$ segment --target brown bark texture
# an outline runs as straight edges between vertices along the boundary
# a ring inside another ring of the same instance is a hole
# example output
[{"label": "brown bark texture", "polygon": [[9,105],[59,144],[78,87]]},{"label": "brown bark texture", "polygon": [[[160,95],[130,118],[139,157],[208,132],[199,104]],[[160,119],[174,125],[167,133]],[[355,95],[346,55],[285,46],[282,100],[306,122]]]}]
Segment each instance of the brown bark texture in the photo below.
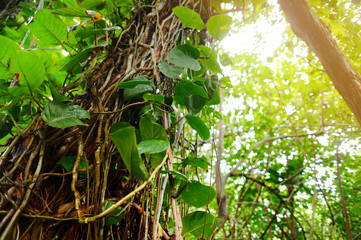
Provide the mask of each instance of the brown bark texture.
[{"label": "brown bark texture", "polygon": [[332,82],[335,87],[356,117],[359,123],[361,123],[361,109],[360,105],[361,101],[361,78],[347,58],[341,51],[336,42],[333,38],[328,28],[311,9],[305,0],[279,0],[278,2],[283,10],[290,25],[295,34],[303,40],[316,54]]},{"label": "brown bark texture", "polygon": [[[146,104],[141,100],[123,100],[122,92],[117,89],[118,84],[139,75],[146,75],[153,80],[158,92],[165,96],[172,95],[173,82],[159,72],[157,64],[165,59],[170,50],[174,47],[182,31],[182,24],[172,11],[175,6],[182,5],[192,9],[201,7],[198,1],[173,1],[158,0],[154,5],[137,7],[121,34],[110,39],[106,57],[100,64],[96,58],[91,60],[91,65],[85,72],[84,77],[86,82],[84,94],[76,96],[74,101],[89,112],[91,117],[86,126],[55,129],[45,125],[39,116],[35,117],[27,134],[23,136],[18,135],[8,140],[9,149],[0,159],[1,182],[5,183],[0,194],[0,210],[2,210],[0,222],[0,239],[15,239],[16,235],[23,239],[53,239],[57,237],[64,239],[109,239],[110,235],[119,239],[147,239],[151,234],[152,226],[153,216],[146,215],[146,199],[153,199],[151,186],[147,186],[144,190],[138,192],[128,201],[121,206],[125,209],[125,218],[113,227],[105,226],[99,219],[89,222],[83,220],[100,215],[104,201],[118,201],[133,192],[142,182],[129,175],[119,154],[114,154],[114,146],[109,137],[111,127],[115,122],[126,121],[135,125],[139,123],[139,112]],[[63,169],[57,162],[65,156],[77,156],[77,161],[86,158],[88,167],[87,178],[79,179],[77,169],[71,173],[64,173]],[[166,229],[158,229],[162,238],[169,239]],[[169,109],[164,107],[162,119],[169,119]],[[68,91],[75,87],[75,84],[68,84],[64,89]],[[167,161],[173,161],[170,156]]]}]

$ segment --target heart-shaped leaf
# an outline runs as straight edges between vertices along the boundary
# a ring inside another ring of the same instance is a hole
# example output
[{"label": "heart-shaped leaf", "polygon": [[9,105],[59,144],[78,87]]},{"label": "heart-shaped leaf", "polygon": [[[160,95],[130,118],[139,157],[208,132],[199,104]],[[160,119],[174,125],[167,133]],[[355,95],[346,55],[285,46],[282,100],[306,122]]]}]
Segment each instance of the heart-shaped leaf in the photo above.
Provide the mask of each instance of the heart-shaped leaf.
[{"label": "heart-shaped leaf", "polygon": [[230,16],[226,15],[213,15],[207,22],[207,27],[208,31],[212,37],[219,41],[226,37],[226,36],[230,29],[230,27],[232,23],[232,19]]},{"label": "heart-shaped leaf", "polygon": [[185,27],[192,28],[197,28],[195,29],[202,30],[204,27],[204,23],[199,14],[192,10],[182,6],[178,6],[172,9],[175,14],[180,20]]},{"label": "heart-shaped leaf", "polygon": [[180,67],[183,67],[191,69],[197,71],[201,69],[201,67],[197,59],[199,59],[198,58],[200,54],[197,48],[194,47],[188,44],[183,44],[185,45],[180,45],[173,48],[169,53],[167,57],[167,60],[172,63]]}]

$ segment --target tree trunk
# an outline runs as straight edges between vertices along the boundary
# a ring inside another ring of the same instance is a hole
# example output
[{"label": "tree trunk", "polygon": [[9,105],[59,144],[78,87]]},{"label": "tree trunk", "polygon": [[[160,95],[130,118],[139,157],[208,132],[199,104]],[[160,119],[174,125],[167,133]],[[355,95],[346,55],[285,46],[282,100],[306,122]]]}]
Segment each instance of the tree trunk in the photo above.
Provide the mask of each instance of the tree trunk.
[{"label": "tree trunk", "polygon": [[[146,75],[153,80],[158,93],[167,96],[172,95],[173,81],[158,72],[157,64],[165,59],[170,50],[174,47],[182,30],[181,23],[171,10],[178,5],[200,9],[200,1],[173,1],[157,0],[154,5],[137,6],[134,16],[118,37],[112,39],[106,58],[98,65],[95,56],[91,65],[85,72],[90,73],[85,76],[86,86],[83,94],[76,97],[74,101],[91,114],[91,119],[87,122],[88,126],[84,126],[61,129],[55,129],[47,126],[41,127],[45,123],[37,116],[31,125],[32,127],[25,137],[18,135],[8,141],[9,149],[0,157],[0,171],[7,173],[5,177],[1,176],[1,181],[10,181],[15,184],[4,190],[10,197],[17,196],[16,201],[11,205],[4,195],[0,194],[0,209],[5,211],[4,217],[0,222],[0,239],[12,239],[17,233],[25,239],[52,239],[56,236],[65,239],[109,239],[109,235],[131,239],[146,239],[150,236],[152,227],[145,226],[145,223],[154,224],[154,218],[144,209],[153,209],[153,201],[147,201],[143,199],[153,199],[152,190],[148,185],[122,205],[125,209],[125,218],[117,224],[110,227],[105,226],[100,217],[92,218],[103,211],[103,203],[108,200],[118,201],[134,191],[142,182],[128,175],[119,153],[114,155],[114,146],[109,137],[110,129],[113,124],[120,121],[130,122],[134,125],[139,124],[139,111],[146,104],[141,100],[123,100],[122,95],[116,88],[119,83],[140,75]],[[77,179],[78,171],[74,169],[72,175],[65,174],[57,163],[63,156],[77,156],[77,161],[85,158],[90,169],[85,179]],[[169,109],[163,108],[164,129],[169,127]],[[175,198],[172,204],[174,219],[180,219],[180,213]],[[175,223],[178,233],[175,239],[181,239],[182,226],[180,221]],[[158,237],[170,238],[166,232],[158,225]],[[21,187],[23,181],[30,183],[27,187]],[[72,83],[65,87],[68,92],[72,88]],[[167,161],[172,161],[173,157],[169,156]],[[19,163],[19,153],[23,155]],[[144,207],[149,202],[150,208]],[[67,221],[58,220],[65,217]]]},{"label": "tree trunk", "polygon": [[336,42],[331,35],[328,28],[316,15],[310,8],[305,0],[278,0],[279,3],[285,14],[287,19],[290,24],[293,31],[299,37],[316,53],[333,84],[356,117],[359,123],[361,123],[361,109],[360,105],[361,101],[361,80],[359,75],[348,60],[340,50]]}]

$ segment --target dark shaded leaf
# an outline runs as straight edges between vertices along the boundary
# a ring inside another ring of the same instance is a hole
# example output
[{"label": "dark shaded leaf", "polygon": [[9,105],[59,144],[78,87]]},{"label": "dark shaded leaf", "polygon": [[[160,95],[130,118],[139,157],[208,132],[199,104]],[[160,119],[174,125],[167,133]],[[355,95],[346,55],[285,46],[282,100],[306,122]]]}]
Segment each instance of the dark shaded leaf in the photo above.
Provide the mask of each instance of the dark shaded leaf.
[{"label": "dark shaded leaf", "polygon": [[41,115],[44,121],[45,121],[51,126],[59,128],[64,128],[77,125],[86,125],[79,119],[86,119],[90,118],[90,114],[84,109],[77,105],[73,105],[69,106],[59,102],[48,102],[45,106],[43,111]]},{"label": "dark shaded leaf", "polygon": [[[122,207],[119,207],[117,208],[105,217],[104,222],[105,225],[108,226],[113,225],[118,223],[124,218],[125,214],[125,212]],[[103,204],[104,211],[105,210],[109,208],[117,202],[113,201],[105,201]]]},{"label": "dark shaded leaf", "polygon": [[114,132],[109,135],[112,140],[116,146],[130,174],[145,180],[150,176],[145,166],[143,161],[140,156],[138,151],[135,132],[135,127],[125,127]]}]

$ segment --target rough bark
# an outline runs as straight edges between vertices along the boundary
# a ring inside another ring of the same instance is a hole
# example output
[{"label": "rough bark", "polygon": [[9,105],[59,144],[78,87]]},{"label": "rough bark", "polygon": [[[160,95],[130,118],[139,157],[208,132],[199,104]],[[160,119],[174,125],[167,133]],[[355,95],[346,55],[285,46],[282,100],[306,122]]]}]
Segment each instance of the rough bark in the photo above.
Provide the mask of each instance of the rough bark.
[{"label": "rough bark", "polygon": [[[26,239],[51,239],[57,236],[67,239],[106,239],[112,234],[131,239],[141,239],[148,234],[144,225],[145,207],[141,204],[142,199],[153,198],[146,189],[135,193],[133,198],[122,205],[126,210],[126,217],[117,226],[107,227],[100,221],[103,203],[108,200],[118,201],[136,190],[141,181],[129,177],[120,156],[114,153],[114,146],[109,138],[110,127],[116,122],[125,121],[135,124],[139,123],[138,111],[145,105],[142,100],[123,101],[122,94],[116,88],[120,82],[128,80],[138,75],[146,75],[153,79],[158,91],[166,97],[172,94],[173,82],[158,72],[157,63],[164,60],[174,46],[182,30],[181,21],[172,13],[172,8],[178,5],[185,5],[190,8],[199,7],[199,1],[172,1],[158,0],[151,6],[139,6],[134,13],[134,17],[120,35],[111,39],[106,58],[99,65],[95,56],[84,75],[86,83],[84,94],[76,96],[74,100],[91,114],[91,119],[87,122],[88,126],[62,129],[56,129],[46,126],[39,116],[35,117],[31,127],[25,131],[27,137],[18,135],[8,141],[9,149],[0,157],[0,181],[18,184],[3,187],[2,192],[19,192],[14,207],[0,192],[0,209],[6,211],[0,223],[0,239],[12,239],[16,227],[19,234]],[[94,174],[88,173],[88,180],[77,179],[77,168],[72,176],[64,173],[62,169],[57,163],[63,156],[77,156],[77,163],[85,156]],[[176,213],[178,239],[181,239],[181,221],[176,199],[171,204]],[[63,91],[70,91],[76,84],[68,84]],[[32,182],[26,189],[21,186],[23,181]],[[163,238],[170,237],[162,231]],[[60,221],[66,217],[69,221]],[[14,165],[19,160],[19,167]],[[23,158],[18,158],[21,153]]]},{"label": "rough bark", "polygon": [[295,34],[299,37],[309,46],[311,50],[315,52],[333,84],[356,117],[359,123],[361,123],[361,109],[360,105],[361,99],[361,79],[359,75],[355,70],[349,61],[341,51],[336,42],[333,38],[327,26],[316,15],[309,6],[305,0],[279,0],[278,2],[283,10],[290,25]]}]

